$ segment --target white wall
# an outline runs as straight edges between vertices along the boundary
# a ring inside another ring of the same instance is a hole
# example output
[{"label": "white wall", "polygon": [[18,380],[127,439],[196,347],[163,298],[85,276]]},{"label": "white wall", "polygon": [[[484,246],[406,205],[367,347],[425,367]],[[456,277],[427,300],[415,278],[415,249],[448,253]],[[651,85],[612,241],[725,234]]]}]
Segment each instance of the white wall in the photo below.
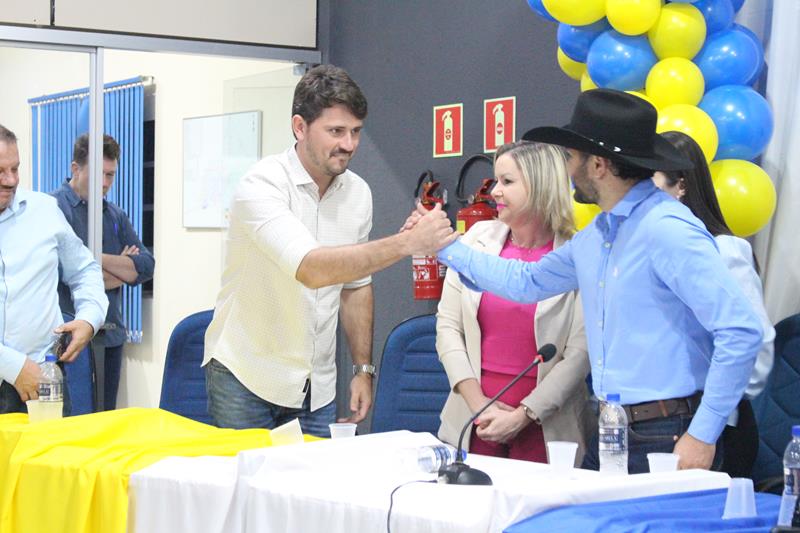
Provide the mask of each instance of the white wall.
[{"label": "white wall", "polygon": [[[118,406],[158,406],[165,353],[171,331],[180,320],[193,312],[212,308],[220,285],[222,232],[218,230],[188,230],[182,227],[182,119],[253,108],[260,104],[251,97],[253,91],[275,96],[274,101],[264,100],[260,107],[264,115],[264,154],[290,143],[289,106],[284,106],[287,96],[291,99],[291,67],[285,63],[171,54],[160,54],[108,50],[105,54],[105,81],[113,81],[141,75],[153,76],[156,84],[155,211],[154,243],[156,262],[153,299],[143,302],[144,342],[139,345],[126,344]],[[88,57],[83,54],[8,48],[0,48],[0,67],[4,80],[0,87],[0,123],[18,133],[22,161],[21,186],[30,188],[30,113],[27,98],[88,86]],[[281,89],[266,89],[262,83],[285,80],[277,85]],[[285,109],[285,118],[281,118],[279,108]]]}]

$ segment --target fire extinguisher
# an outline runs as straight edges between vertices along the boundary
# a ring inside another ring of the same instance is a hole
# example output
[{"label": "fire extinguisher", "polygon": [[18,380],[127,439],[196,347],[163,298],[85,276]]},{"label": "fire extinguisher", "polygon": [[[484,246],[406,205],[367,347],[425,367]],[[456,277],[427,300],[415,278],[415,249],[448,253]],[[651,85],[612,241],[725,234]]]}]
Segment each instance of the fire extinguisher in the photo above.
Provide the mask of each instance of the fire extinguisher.
[{"label": "fire extinguisher", "polygon": [[485,178],[474,194],[468,197],[463,194],[465,178],[469,169],[476,161],[483,160],[492,163],[492,159],[483,154],[478,154],[467,159],[460,171],[456,189],[456,196],[461,203],[469,204],[457,211],[456,224],[456,230],[462,235],[468,231],[473,224],[480,221],[491,220],[497,217],[497,212],[494,201],[490,193],[495,183],[494,178]]},{"label": "fire extinguisher", "polygon": [[[434,255],[412,255],[412,262],[414,300],[433,300],[440,299],[442,293],[446,271],[446,266],[438,262]],[[430,211],[438,203],[444,208],[447,201],[446,190],[440,189],[440,183],[434,179],[432,171],[427,170],[419,177],[414,194],[418,198],[421,205]]]}]

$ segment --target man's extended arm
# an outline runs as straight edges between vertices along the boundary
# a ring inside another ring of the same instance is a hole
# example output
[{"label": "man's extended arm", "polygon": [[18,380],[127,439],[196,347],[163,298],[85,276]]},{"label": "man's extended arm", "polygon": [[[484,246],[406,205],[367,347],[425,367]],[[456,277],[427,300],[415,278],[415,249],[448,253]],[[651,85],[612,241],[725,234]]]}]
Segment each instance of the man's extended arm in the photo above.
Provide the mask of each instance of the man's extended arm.
[{"label": "man's extended arm", "polygon": [[296,279],[309,288],[317,288],[359,279],[381,270],[412,254],[431,255],[441,248],[455,240],[457,236],[441,207],[437,205],[435,209],[429,212],[417,222],[413,229],[381,239],[360,244],[332,247],[319,247],[312,250],[304,256],[296,273]]},{"label": "man's extended arm", "polygon": [[[341,295],[340,315],[342,325],[350,348],[353,364],[358,365],[372,363],[373,315],[373,286],[369,284],[361,287],[350,289],[343,289]],[[350,388],[351,395],[350,404],[351,416],[340,421],[353,422],[358,423],[365,418],[372,402],[372,376],[364,372],[356,374],[352,378]]]}]

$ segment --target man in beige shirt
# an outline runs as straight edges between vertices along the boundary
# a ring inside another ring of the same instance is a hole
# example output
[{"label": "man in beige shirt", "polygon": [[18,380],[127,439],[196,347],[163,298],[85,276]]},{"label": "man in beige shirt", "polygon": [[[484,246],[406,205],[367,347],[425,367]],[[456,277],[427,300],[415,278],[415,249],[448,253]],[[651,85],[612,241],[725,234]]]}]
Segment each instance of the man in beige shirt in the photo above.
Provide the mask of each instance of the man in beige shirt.
[{"label": "man in beige shirt", "polygon": [[356,150],[367,111],[367,100],[345,70],[324,64],[309,71],[296,86],[291,121],[297,143],[281,154],[269,156],[253,166],[239,183],[231,205],[224,273],[213,318],[206,335],[205,364],[210,414],[221,428],[275,427],[297,417],[305,433],[329,437],[328,424],[335,421],[336,327],[340,317],[353,359],[350,408],[352,414],[342,421],[358,422],[364,419],[372,402],[372,357],[373,293],[370,275],[411,254],[429,254],[456,237],[444,212],[438,207],[422,218],[413,229],[374,241],[367,240],[372,224],[372,199],[368,184],[347,167]]}]

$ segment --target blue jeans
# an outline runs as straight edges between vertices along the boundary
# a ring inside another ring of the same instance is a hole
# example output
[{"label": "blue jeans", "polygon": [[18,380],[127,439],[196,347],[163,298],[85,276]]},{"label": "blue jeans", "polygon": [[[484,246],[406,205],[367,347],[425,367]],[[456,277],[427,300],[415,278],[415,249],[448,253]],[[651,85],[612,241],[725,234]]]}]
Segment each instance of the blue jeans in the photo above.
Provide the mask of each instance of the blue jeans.
[{"label": "blue jeans", "polygon": [[236,429],[261,428],[272,429],[298,417],[303,433],[321,437],[330,438],[330,431],[328,425],[336,421],[336,404],[332,402],[314,411],[310,411],[310,386],[301,408],[290,408],[274,404],[255,395],[249,390],[221,363],[213,359],[205,366],[206,380],[206,387],[208,395],[208,411],[217,426]]},{"label": "blue jeans", "polygon": [[[630,474],[650,472],[646,454],[655,452],[672,453],[676,441],[675,437],[680,437],[687,431],[692,418],[688,415],[676,415],[663,418],[657,418],[641,422],[637,422],[629,425],[628,438],[628,470]],[[582,468],[592,470],[599,470],[598,437],[596,433],[589,445],[582,464]],[[710,470],[720,470],[723,456],[723,450],[722,439],[718,439],[715,456]]]}]

